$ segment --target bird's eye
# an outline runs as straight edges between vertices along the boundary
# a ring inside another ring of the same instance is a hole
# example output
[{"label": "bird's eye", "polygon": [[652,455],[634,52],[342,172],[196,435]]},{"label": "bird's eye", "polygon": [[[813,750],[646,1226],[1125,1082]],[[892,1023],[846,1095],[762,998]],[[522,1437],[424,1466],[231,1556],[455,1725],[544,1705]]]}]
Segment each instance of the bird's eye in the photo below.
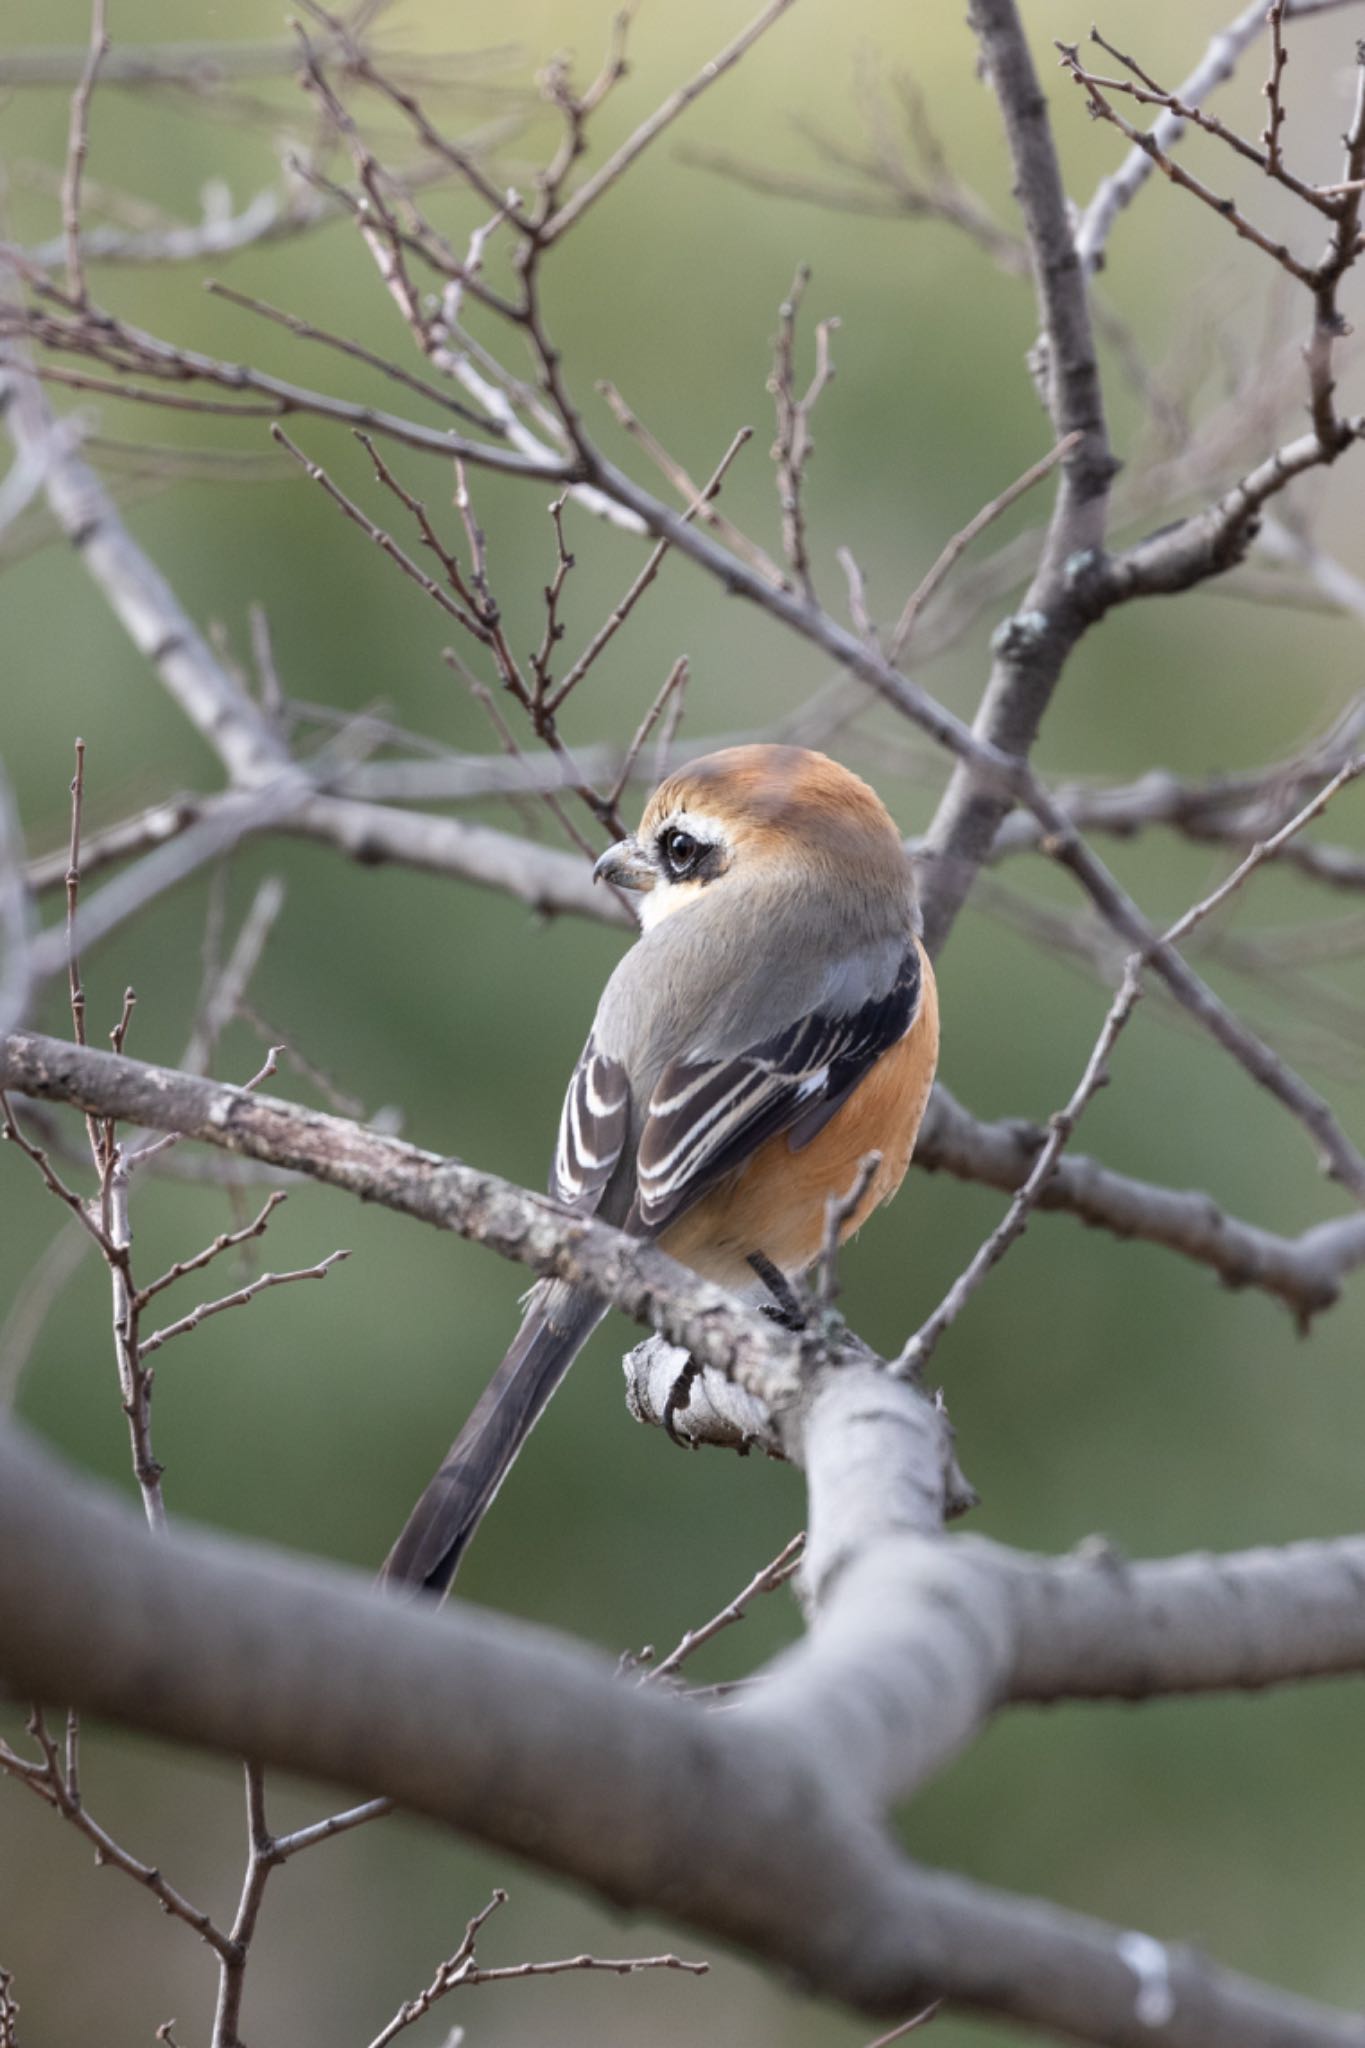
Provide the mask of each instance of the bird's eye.
[{"label": "bird's eye", "polygon": [[658,848],[671,879],[684,879],[695,870],[705,851],[704,843],[691,834],[679,828],[672,828],[661,834]]}]

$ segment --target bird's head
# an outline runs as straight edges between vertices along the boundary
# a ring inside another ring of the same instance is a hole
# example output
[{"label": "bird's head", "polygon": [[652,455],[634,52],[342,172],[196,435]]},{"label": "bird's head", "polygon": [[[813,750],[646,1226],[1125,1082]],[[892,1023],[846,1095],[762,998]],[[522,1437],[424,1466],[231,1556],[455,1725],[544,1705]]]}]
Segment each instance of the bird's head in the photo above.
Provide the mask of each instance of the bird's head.
[{"label": "bird's head", "polygon": [[593,877],[641,894],[640,919],[646,930],[709,891],[751,886],[813,888],[832,882],[881,888],[906,886],[908,866],[899,833],[877,794],[855,774],[818,752],[774,743],[733,747],[696,760],[667,779],[648,800],[638,832],[610,848],[596,863]]}]

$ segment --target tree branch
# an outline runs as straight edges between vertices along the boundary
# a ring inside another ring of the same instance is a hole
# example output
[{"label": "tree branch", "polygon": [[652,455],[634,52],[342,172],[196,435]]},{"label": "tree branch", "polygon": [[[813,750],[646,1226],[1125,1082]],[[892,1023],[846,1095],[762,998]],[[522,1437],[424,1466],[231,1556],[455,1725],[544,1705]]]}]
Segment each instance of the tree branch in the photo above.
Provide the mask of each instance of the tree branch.
[{"label": "tree branch", "polygon": [[657,1912],[792,1969],[810,1986],[869,2012],[902,2014],[938,1996],[1116,2048],[1143,2037],[1157,2048],[1361,2048],[1365,2022],[1212,1966],[1190,1951],[1148,1943],[1139,1975],[1130,1937],[1089,1918],[909,1865],[846,1793],[842,1751],[815,1748],[762,1701],[717,1718],[660,1689],[621,1685],[606,1660],[542,1631],[459,1606],[441,1617],[379,1598],[346,1574],[196,1534],[152,1542],[106,1494],[64,1472],[16,1431],[0,1434],[0,1551],[25,1558],[25,1571],[0,1575],[0,1669],[9,1685],[194,1743],[377,1792],[591,1885],[618,1905]]},{"label": "tree branch", "polygon": [[[1094,614],[1082,601],[1068,566],[1102,548],[1109,486],[1116,468],[1110,449],[1084,275],[1074,246],[1071,222],[1043,95],[1014,0],[974,0],[971,15],[989,80],[999,100],[1034,269],[1042,329],[1043,373],[1050,416],[1057,441],[1077,433],[1082,438],[1062,464],[1058,492],[1040,560],[1017,615],[996,633],[991,673],[972,729],[975,737],[1012,756],[1027,757],[1068,656]],[[985,787],[964,758],[955,771],[930,827],[929,848],[940,856],[924,898],[926,941],[933,952],[943,943],[1009,806],[1001,789]]]},{"label": "tree branch", "polygon": [[[1085,1156],[1064,1157],[1039,1198],[1039,1208],[1071,1212],[1083,1223],[1171,1249],[1210,1267],[1230,1287],[1255,1287],[1282,1298],[1304,1324],[1339,1298],[1344,1278],[1365,1263],[1365,1214],[1357,1212],[1313,1226],[1294,1239],[1228,1215],[1209,1194],[1136,1180]],[[982,1123],[974,1117],[939,1083],[916,1145],[915,1164],[928,1171],[944,1170],[957,1177],[1013,1192],[1024,1183],[1047,1139],[1044,1129],[1021,1118]]]}]

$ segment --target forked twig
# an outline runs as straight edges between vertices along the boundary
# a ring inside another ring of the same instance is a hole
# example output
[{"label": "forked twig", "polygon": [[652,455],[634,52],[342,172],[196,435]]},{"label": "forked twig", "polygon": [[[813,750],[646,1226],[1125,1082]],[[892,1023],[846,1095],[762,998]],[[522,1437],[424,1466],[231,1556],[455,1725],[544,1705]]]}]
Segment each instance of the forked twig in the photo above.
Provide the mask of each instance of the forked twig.
[{"label": "forked twig", "polygon": [[402,2007],[372,2041],[369,2048],[383,2048],[432,2009],[435,2004],[456,1989],[481,1984],[588,1971],[627,1975],[653,1969],[668,1969],[695,1976],[708,1974],[708,1962],[685,1960],[671,1953],[624,1959],[604,1958],[583,1954],[555,1960],[486,1968],[476,1964],[475,1953],[478,1935],[492,1914],[507,1901],[508,1893],[496,1887],[487,1906],[471,1917],[457,1950],[438,1967],[430,1984]]},{"label": "forked twig", "polygon": [[[1142,979],[1152,948],[1132,954],[1081,1077],[1067,1105],[1049,1119],[1049,1134],[1027,1177],[1017,1191],[999,1225],[982,1244],[929,1318],[907,1342],[892,1368],[898,1375],[919,1378],[936,1346],[989,1273],[1021,1235],[1091,1099],[1108,1082],[1108,1060],[1141,995]],[[1365,754],[1346,762],[1307,804],[1270,837],[1255,844],[1221,884],[1185,912],[1154,944],[1176,946],[1244,883],[1261,864],[1272,857],[1324,810],[1339,790],[1365,772]]]}]

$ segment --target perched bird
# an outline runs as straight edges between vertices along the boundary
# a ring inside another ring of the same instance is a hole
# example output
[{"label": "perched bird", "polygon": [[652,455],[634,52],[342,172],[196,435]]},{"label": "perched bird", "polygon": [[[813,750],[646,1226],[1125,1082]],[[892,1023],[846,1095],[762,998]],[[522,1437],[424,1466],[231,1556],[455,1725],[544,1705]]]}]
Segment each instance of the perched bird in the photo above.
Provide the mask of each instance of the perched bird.
[{"label": "perched bird", "polygon": [[[939,1043],[935,976],[919,939],[913,875],[899,835],[881,800],[859,777],[819,753],[782,745],[741,745],[693,762],[663,783],[648,803],[639,830],[599,859],[594,875],[640,895],[641,936],[609,978],[564,1103],[549,1192],[560,1204],[650,1240],[705,1277],[752,1298],[792,1299],[790,1287],[823,1249],[827,1198],[847,1196],[868,1153],[882,1158],[841,1237],[895,1193],[905,1173],[933,1080]],[[384,1579],[443,1592],[528,1433],[607,1307],[594,1292],[558,1280],[534,1287],[520,1331],[386,1560]]]}]

